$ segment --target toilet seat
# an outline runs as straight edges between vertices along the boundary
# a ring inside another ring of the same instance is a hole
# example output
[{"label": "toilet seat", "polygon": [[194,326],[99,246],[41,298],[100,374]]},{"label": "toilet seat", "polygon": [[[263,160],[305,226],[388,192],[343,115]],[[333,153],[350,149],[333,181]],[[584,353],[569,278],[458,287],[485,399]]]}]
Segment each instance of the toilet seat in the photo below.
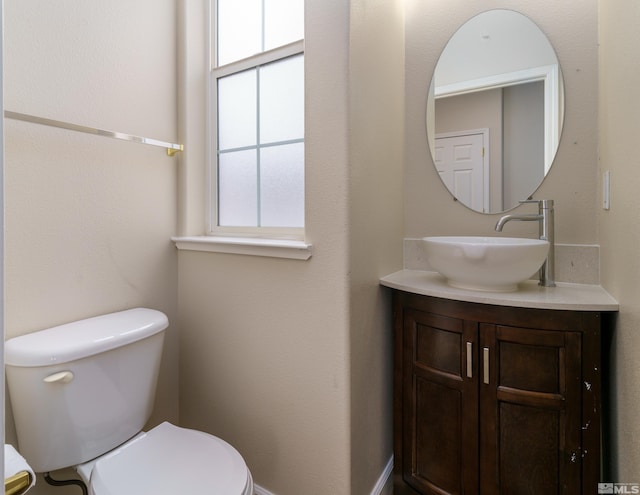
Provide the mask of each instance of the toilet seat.
[{"label": "toilet seat", "polygon": [[253,495],[253,484],[250,473],[241,455],[228,443],[212,435],[199,431],[177,427],[166,422],[138,436],[96,461],[91,473],[90,484],[90,492],[94,495],[137,495],[151,493],[155,495],[174,495],[182,493],[210,495],[222,494],[229,495]]}]

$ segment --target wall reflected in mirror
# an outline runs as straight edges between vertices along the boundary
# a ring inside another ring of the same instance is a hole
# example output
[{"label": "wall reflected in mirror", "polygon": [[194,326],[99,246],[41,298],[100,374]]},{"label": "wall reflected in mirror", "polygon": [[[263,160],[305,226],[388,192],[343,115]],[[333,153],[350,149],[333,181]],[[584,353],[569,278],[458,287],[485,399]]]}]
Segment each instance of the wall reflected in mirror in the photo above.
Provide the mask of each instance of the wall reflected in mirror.
[{"label": "wall reflected in mirror", "polygon": [[473,17],[454,33],[439,58],[429,90],[427,109],[427,133],[433,160],[442,182],[456,199],[475,211],[486,213],[499,213],[517,206],[518,202],[532,195],[542,182],[552,165],[559,143],[564,114],[564,95],[561,71],[554,49],[542,31],[528,17],[511,10],[499,9],[485,12]]}]

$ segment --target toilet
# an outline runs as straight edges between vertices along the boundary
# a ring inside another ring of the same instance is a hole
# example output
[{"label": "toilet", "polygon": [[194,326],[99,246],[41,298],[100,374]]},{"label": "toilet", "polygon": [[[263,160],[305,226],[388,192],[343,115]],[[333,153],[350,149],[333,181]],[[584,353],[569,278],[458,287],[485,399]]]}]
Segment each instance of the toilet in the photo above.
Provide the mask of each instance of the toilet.
[{"label": "toilet", "polygon": [[225,441],[207,433],[179,427],[165,422],[147,431],[141,431],[152,413],[165,330],[169,321],[162,312],[145,308],[137,308],[69,323],[10,339],[5,344],[5,362],[7,383],[15,421],[19,451],[35,471],[44,473],[72,466],[82,479],[91,495],[122,495],[194,493],[205,495],[253,495],[253,483],[250,472],[238,451]]}]

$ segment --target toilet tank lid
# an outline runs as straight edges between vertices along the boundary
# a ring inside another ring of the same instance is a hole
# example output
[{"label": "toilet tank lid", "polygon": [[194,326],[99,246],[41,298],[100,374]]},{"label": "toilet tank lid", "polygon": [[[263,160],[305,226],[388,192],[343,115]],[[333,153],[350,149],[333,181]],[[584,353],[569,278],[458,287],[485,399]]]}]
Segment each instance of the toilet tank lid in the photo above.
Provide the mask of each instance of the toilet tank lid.
[{"label": "toilet tank lid", "polygon": [[168,327],[168,318],[163,312],[145,308],[135,308],[128,310],[104,315],[73,322],[12,338],[5,342],[5,364],[9,366],[24,367],[32,367],[47,366],[69,362],[97,354],[138,341],[162,331]]}]

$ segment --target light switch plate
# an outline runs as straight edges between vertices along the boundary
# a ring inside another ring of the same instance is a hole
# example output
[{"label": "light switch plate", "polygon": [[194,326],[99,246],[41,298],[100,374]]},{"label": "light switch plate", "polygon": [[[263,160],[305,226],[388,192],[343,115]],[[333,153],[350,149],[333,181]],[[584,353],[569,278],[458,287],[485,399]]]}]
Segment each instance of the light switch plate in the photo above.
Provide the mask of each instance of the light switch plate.
[{"label": "light switch plate", "polygon": [[603,173],[603,210],[610,210],[610,171],[608,170]]}]

